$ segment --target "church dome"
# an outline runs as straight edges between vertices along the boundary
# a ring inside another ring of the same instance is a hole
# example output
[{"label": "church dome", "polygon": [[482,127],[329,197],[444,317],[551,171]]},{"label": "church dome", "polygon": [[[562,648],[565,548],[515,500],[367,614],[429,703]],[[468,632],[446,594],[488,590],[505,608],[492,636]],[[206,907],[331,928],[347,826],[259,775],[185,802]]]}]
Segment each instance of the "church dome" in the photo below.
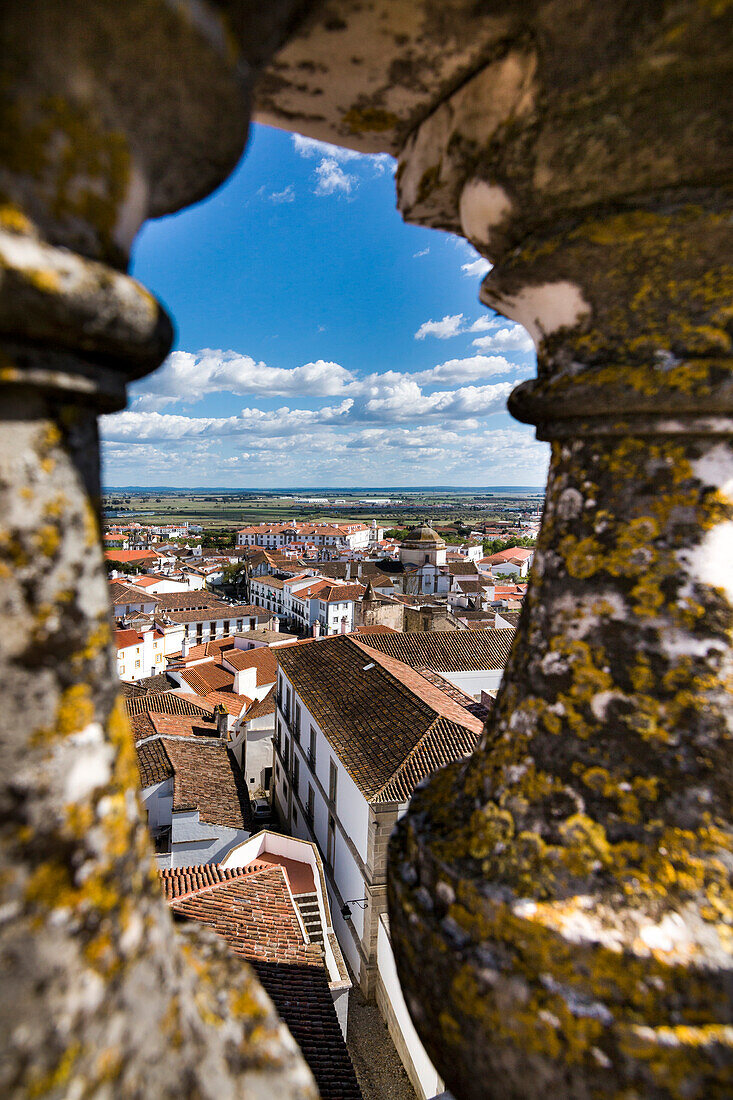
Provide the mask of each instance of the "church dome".
[{"label": "church dome", "polygon": [[428,522],[423,522],[422,524],[408,530],[406,538],[402,541],[401,546],[408,549],[413,549],[444,548],[446,544],[435,531],[429,526]]}]

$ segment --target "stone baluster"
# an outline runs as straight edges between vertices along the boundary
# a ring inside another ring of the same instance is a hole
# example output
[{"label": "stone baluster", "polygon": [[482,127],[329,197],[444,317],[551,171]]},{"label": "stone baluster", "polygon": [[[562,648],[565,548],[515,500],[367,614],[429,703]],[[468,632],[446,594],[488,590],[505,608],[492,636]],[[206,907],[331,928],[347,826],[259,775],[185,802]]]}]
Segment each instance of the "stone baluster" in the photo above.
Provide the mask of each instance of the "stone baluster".
[{"label": "stone baluster", "polygon": [[137,795],[137,766],[126,716],[116,697],[116,663],[99,529],[99,457],[96,414],[123,406],[126,382],[157,367],[171,344],[172,328],[156,299],[125,273],[129,246],[144,217],[172,210],[205,194],[222,180],[241,152],[247,128],[248,61],[223,19],[202,4],[49,2],[5,5],[0,29],[4,79],[0,96],[0,386],[0,523],[2,734],[0,749],[1,860],[0,969],[2,973],[0,1091],[5,1096],[315,1097],[313,1078],[249,968],[232,958],[216,937],[175,932],[155,874],[151,847]]},{"label": "stone baluster", "polygon": [[721,8],[685,6],[640,23],[637,38],[593,39],[589,28],[601,9],[520,39],[425,120],[404,149],[397,180],[407,219],[460,231],[495,265],[482,286],[482,301],[528,327],[538,347],[538,378],[515,389],[509,409],[553,443],[546,506],[528,593],[499,697],[475,756],[443,771],[417,792],[391,843],[390,908],[395,954],[412,1016],[447,1086],[459,1097],[724,1097],[733,1092],[731,772],[733,579],[733,199],[723,180],[730,179],[730,104],[724,88],[731,36]]}]

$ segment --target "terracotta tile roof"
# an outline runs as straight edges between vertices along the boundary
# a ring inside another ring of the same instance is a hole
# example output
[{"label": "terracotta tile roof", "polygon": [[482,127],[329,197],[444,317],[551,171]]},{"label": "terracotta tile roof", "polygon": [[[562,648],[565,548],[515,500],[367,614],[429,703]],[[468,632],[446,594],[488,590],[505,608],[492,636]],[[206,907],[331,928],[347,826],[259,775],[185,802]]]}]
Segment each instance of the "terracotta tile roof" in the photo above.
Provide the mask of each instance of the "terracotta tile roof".
[{"label": "terracotta tile roof", "polygon": [[251,629],[253,630],[239,631],[236,633],[236,637],[247,640],[263,642],[268,645],[276,645],[287,641],[296,639],[297,635],[294,635],[279,631],[265,628]]},{"label": "terracotta tile roof", "polygon": [[334,585],[328,585],[328,591],[318,592],[318,598],[324,602],[328,603],[332,602],[357,601],[361,599],[365,591],[365,586],[355,583],[354,584]]},{"label": "terracotta tile roof", "polygon": [[147,677],[131,682],[120,682],[120,692],[125,698],[149,697],[153,695],[158,695],[170,691],[173,685],[164,672]]},{"label": "terracotta tile roof", "polygon": [[278,962],[297,962],[319,966],[323,964],[320,945],[308,943],[296,913],[285,870],[278,865],[268,865],[247,875],[238,875],[226,881],[201,887],[195,892],[174,899],[169,903],[174,912],[209,925],[226,940],[230,948],[236,954],[251,959],[258,958]]},{"label": "terracotta tile roof", "polygon": [[358,635],[368,634],[383,633],[385,634],[398,633],[394,628],[381,624],[377,624],[367,627],[359,627],[350,633]]},{"label": "terracotta tile roof", "polygon": [[129,717],[150,712],[198,716],[212,713],[213,707],[202,699],[195,703],[173,691],[168,690],[160,692],[128,697],[125,701],[126,710]]},{"label": "terracotta tile roof", "polygon": [[145,589],[154,584],[160,583],[161,578],[157,576],[145,576],[134,579],[133,586],[138,588]]},{"label": "terracotta tile roof", "polygon": [[349,567],[350,563],[346,562],[323,562],[318,565],[319,571],[325,576],[340,579],[346,579],[349,574]]},{"label": "terracotta tile roof", "polygon": [[206,703],[214,706],[219,705],[224,706],[228,713],[233,717],[237,718],[245,708],[252,704],[252,699],[242,694],[236,694],[232,691],[228,692],[224,691],[212,691],[206,697]]},{"label": "terracotta tile roof", "polygon": [[190,647],[185,658],[181,657],[181,651],[167,655],[168,660],[172,660],[177,664],[184,664],[199,660],[205,657],[218,657],[221,652],[235,647],[235,641],[234,636],[230,634],[219,639],[211,640],[201,644]]},{"label": "terracotta tile roof", "polygon": [[465,593],[476,593],[481,591],[486,587],[490,587],[492,583],[476,574],[476,576],[456,579],[455,584],[459,591]]},{"label": "terracotta tile roof", "polygon": [[218,663],[209,661],[187,668],[180,669],[180,675],[183,682],[189,685],[197,695],[206,696],[211,692],[232,688],[234,679],[233,673],[224,668]]},{"label": "terracotta tile roof", "polygon": [[136,746],[137,758],[141,784],[143,789],[163,781],[173,775],[173,768],[162,742],[158,739],[154,739]]},{"label": "terracotta tile roof", "polygon": [[243,867],[227,868],[215,863],[195,865],[183,868],[165,868],[158,870],[166,900],[170,902],[210,886],[227,882],[265,868],[268,864],[256,861]]},{"label": "terracotta tile roof", "polygon": [[315,1078],[322,1100],[361,1100],[361,1093],[339,1025],[324,968],[291,964],[283,965],[255,959],[252,964],[262,984],[301,1050]]},{"label": "terracotta tile roof", "polygon": [[374,660],[393,676],[412,691],[438,714],[450,720],[465,723],[477,733],[481,731],[481,724],[465,705],[467,699],[473,701],[459,689],[445,690],[453,687],[438,674],[426,677],[423,670],[416,670],[404,663],[368,647],[358,639],[354,639],[355,644],[363,651],[366,660]]},{"label": "terracotta tile roof", "polygon": [[405,802],[409,800],[418,784],[428,775],[449,763],[470,755],[476,747],[481,733],[440,717],[427,731],[391,779],[382,789],[373,802]]},{"label": "terracotta tile roof", "polygon": [[278,590],[282,590],[287,580],[267,574],[259,577],[252,578],[252,583],[257,583]]},{"label": "terracotta tile roof", "polygon": [[[420,779],[429,774],[429,761],[438,755],[447,729],[452,738],[445,751],[449,753],[453,744],[475,743],[481,728],[478,720],[412,669],[362,645],[353,635],[340,635],[309,643],[276,650],[279,663],[353,779],[368,801],[385,801],[384,792],[400,793],[403,787],[389,787],[406,761],[439,719],[449,724],[437,727],[426,743],[429,747],[417,759],[408,775],[413,779],[422,761],[426,768]],[[452,729],[460,725],[465,727],[460,734]]]},{"label": "terracotta tile roof", "polygon": [[513,547],[499,552],[482,559],[483,563],[498,564],[515,559],[522,563],[534,554],[534,549],[530,549],[517,547]]},{"label": "terracotta tile roof", "polygon": [[193,738],[178,740],[171,737],[155,736],[150,740],[136,744],[141,783],[144,788],[172,777],[174,782],[173,811],[197,810],[201,821],[216,825],[222,825],[237,829],[251,829],[251,808],[244,777],[223,741],[201,741]]},{"label": "terracotta tile roof", "polygon": [[159,597],[151,593],[146,593],[128,584],[117,581],[110,581],[110,598],[113,605],[132,604],[158,603]]},{"label": "terracotta tile roof", "polygon": [[133,646],[142,645],[142,636],[138,631],[131,629],[115,630],[115,643],[118,651]]},{"label": "terracotta tile roof", "polygon": [[318,577],[312,584],[298,589],[293,594],[296,598],[301,599],[311,598],[317,595],[321,592],[331,587],[331,582]]},{"label": "terracotta tile roof", "polygon": [[419,633],[365,634],[360,636],[360,641],[367,645],[414,667],[428,666],[438,672],[502,669],[506,664],[514,635],[513,628],[503,628],[498,630],[470,631],[439,631]]},{"label": "terracotta tile roof", "polygon": [[488,708],[468,695],[455,685],[435,671],[426,667],[422,667],[417,670],[421,676],[437,687],[457,703],[481,721],[485,719],[489,712]]},{"label": "terracotta tile roof", "polygon": [[361,1095],[336,1014],[320,947],[305,941],[282,866],[254,864],[244,868],[226,869],[211,865],[164,871],[161,876],[167,899],[177,917],[206,923],[225,939],[233,953],[248,959],[301,1050],[316,1080],[322,1100],[361,1100]]},{"label": "terracotta tile roof", "polygon": [[246,713],[246,719],[247,721],[263,717],[275,713],[276,707],[276,686],[274,686],[262,700],[258,700],[254,702]]},{"label": "terracotta tile roof", "polygon": [[217,736],[217,723],[212,711],[197,715],[187,715],[162,713],[150,709],[146,714],[154,732],[162,736],[187,737],[204,737],[213,738]]},{"label": "terracotta tile roof", "polygon": [[104,551],[105,558],[111,561],[115,561],[141,564],[147,561],[155,561],[160,558],[160,554],[146,550],[132,550],[112,549]]},{"label": "terracotta tile roof", "polygon": [[277,676],[277,662],[274,651],[265,645],[248,650],[240,650],[236,649],[228,651],[222,654],[222,662],[225,667],[238,671],[255,668],[257,672],[257,687],[275,683]]},{"label": "terracotta tile roof", "polygon": [[474,576],[478,574],[478,570],[475,562],[463,560],[457,561],[448,561],[448,571],[451,576]]}]

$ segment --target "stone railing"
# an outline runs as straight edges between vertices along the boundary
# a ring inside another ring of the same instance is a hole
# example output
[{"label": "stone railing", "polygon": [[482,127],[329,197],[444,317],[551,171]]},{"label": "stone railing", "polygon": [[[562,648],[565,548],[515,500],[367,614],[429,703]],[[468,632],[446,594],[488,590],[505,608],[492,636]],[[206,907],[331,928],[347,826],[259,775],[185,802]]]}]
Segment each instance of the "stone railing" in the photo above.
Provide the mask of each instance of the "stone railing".
[{"label": "stone railing", "polygon": [[15,3],[2,9],[0,222],[3,425],[0,440],[3,600],[2,876],[3,1042],[0,1081],[9,1095],[313,1096],[313,1081],[251,975],[207,941],[185,943],[175,934],[151,872],[151,848],[137,802],[135,760],[115,695],[111,627],[98,526],[99,479],[96,414],[123,406],[126,382],[155,368],[170,347],[171,325],[155,300],[125,273],[129,246],[141,222],[196,200],[222,182],[243,149],[254,78],[266,66],[257,101],[262,118],[356,148],[399,152],[398,195],[406,219],[464,234],[495,265],[482,288],[483,301],[527,326],[538,346],[539,378],[515,391],[511,409],[554,443],[546,510],[530,588],[502,691],[477,754],[421,788],[393,841],[390,887],[393,945],[410,1009],[435,1064],[456,1096],[719,1097],[731,1094],[731,843],[730,694],[732,429],[731,7],[724,3],[541,2],[529,6],[419,0],[176,4],[155,0]]}]

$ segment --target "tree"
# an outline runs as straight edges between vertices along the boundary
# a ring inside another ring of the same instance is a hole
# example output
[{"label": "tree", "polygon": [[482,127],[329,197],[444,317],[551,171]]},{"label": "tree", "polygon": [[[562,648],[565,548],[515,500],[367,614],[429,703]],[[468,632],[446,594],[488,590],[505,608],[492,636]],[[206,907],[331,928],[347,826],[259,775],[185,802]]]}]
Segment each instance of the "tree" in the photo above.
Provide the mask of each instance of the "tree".
[{"label": "tree", "polygon": [[138,566],[133,563],[116,561],[107,559],[106,562],[108,576],[114,571],[126,574],[136,574],[138,571]]},{"label": "tree", "polygon": [[236,596],[248,600],[249,596],[249,564],[244,562],[238,562],[225,567],[222,571],[222,584],[228,588],[231,588]]}]

